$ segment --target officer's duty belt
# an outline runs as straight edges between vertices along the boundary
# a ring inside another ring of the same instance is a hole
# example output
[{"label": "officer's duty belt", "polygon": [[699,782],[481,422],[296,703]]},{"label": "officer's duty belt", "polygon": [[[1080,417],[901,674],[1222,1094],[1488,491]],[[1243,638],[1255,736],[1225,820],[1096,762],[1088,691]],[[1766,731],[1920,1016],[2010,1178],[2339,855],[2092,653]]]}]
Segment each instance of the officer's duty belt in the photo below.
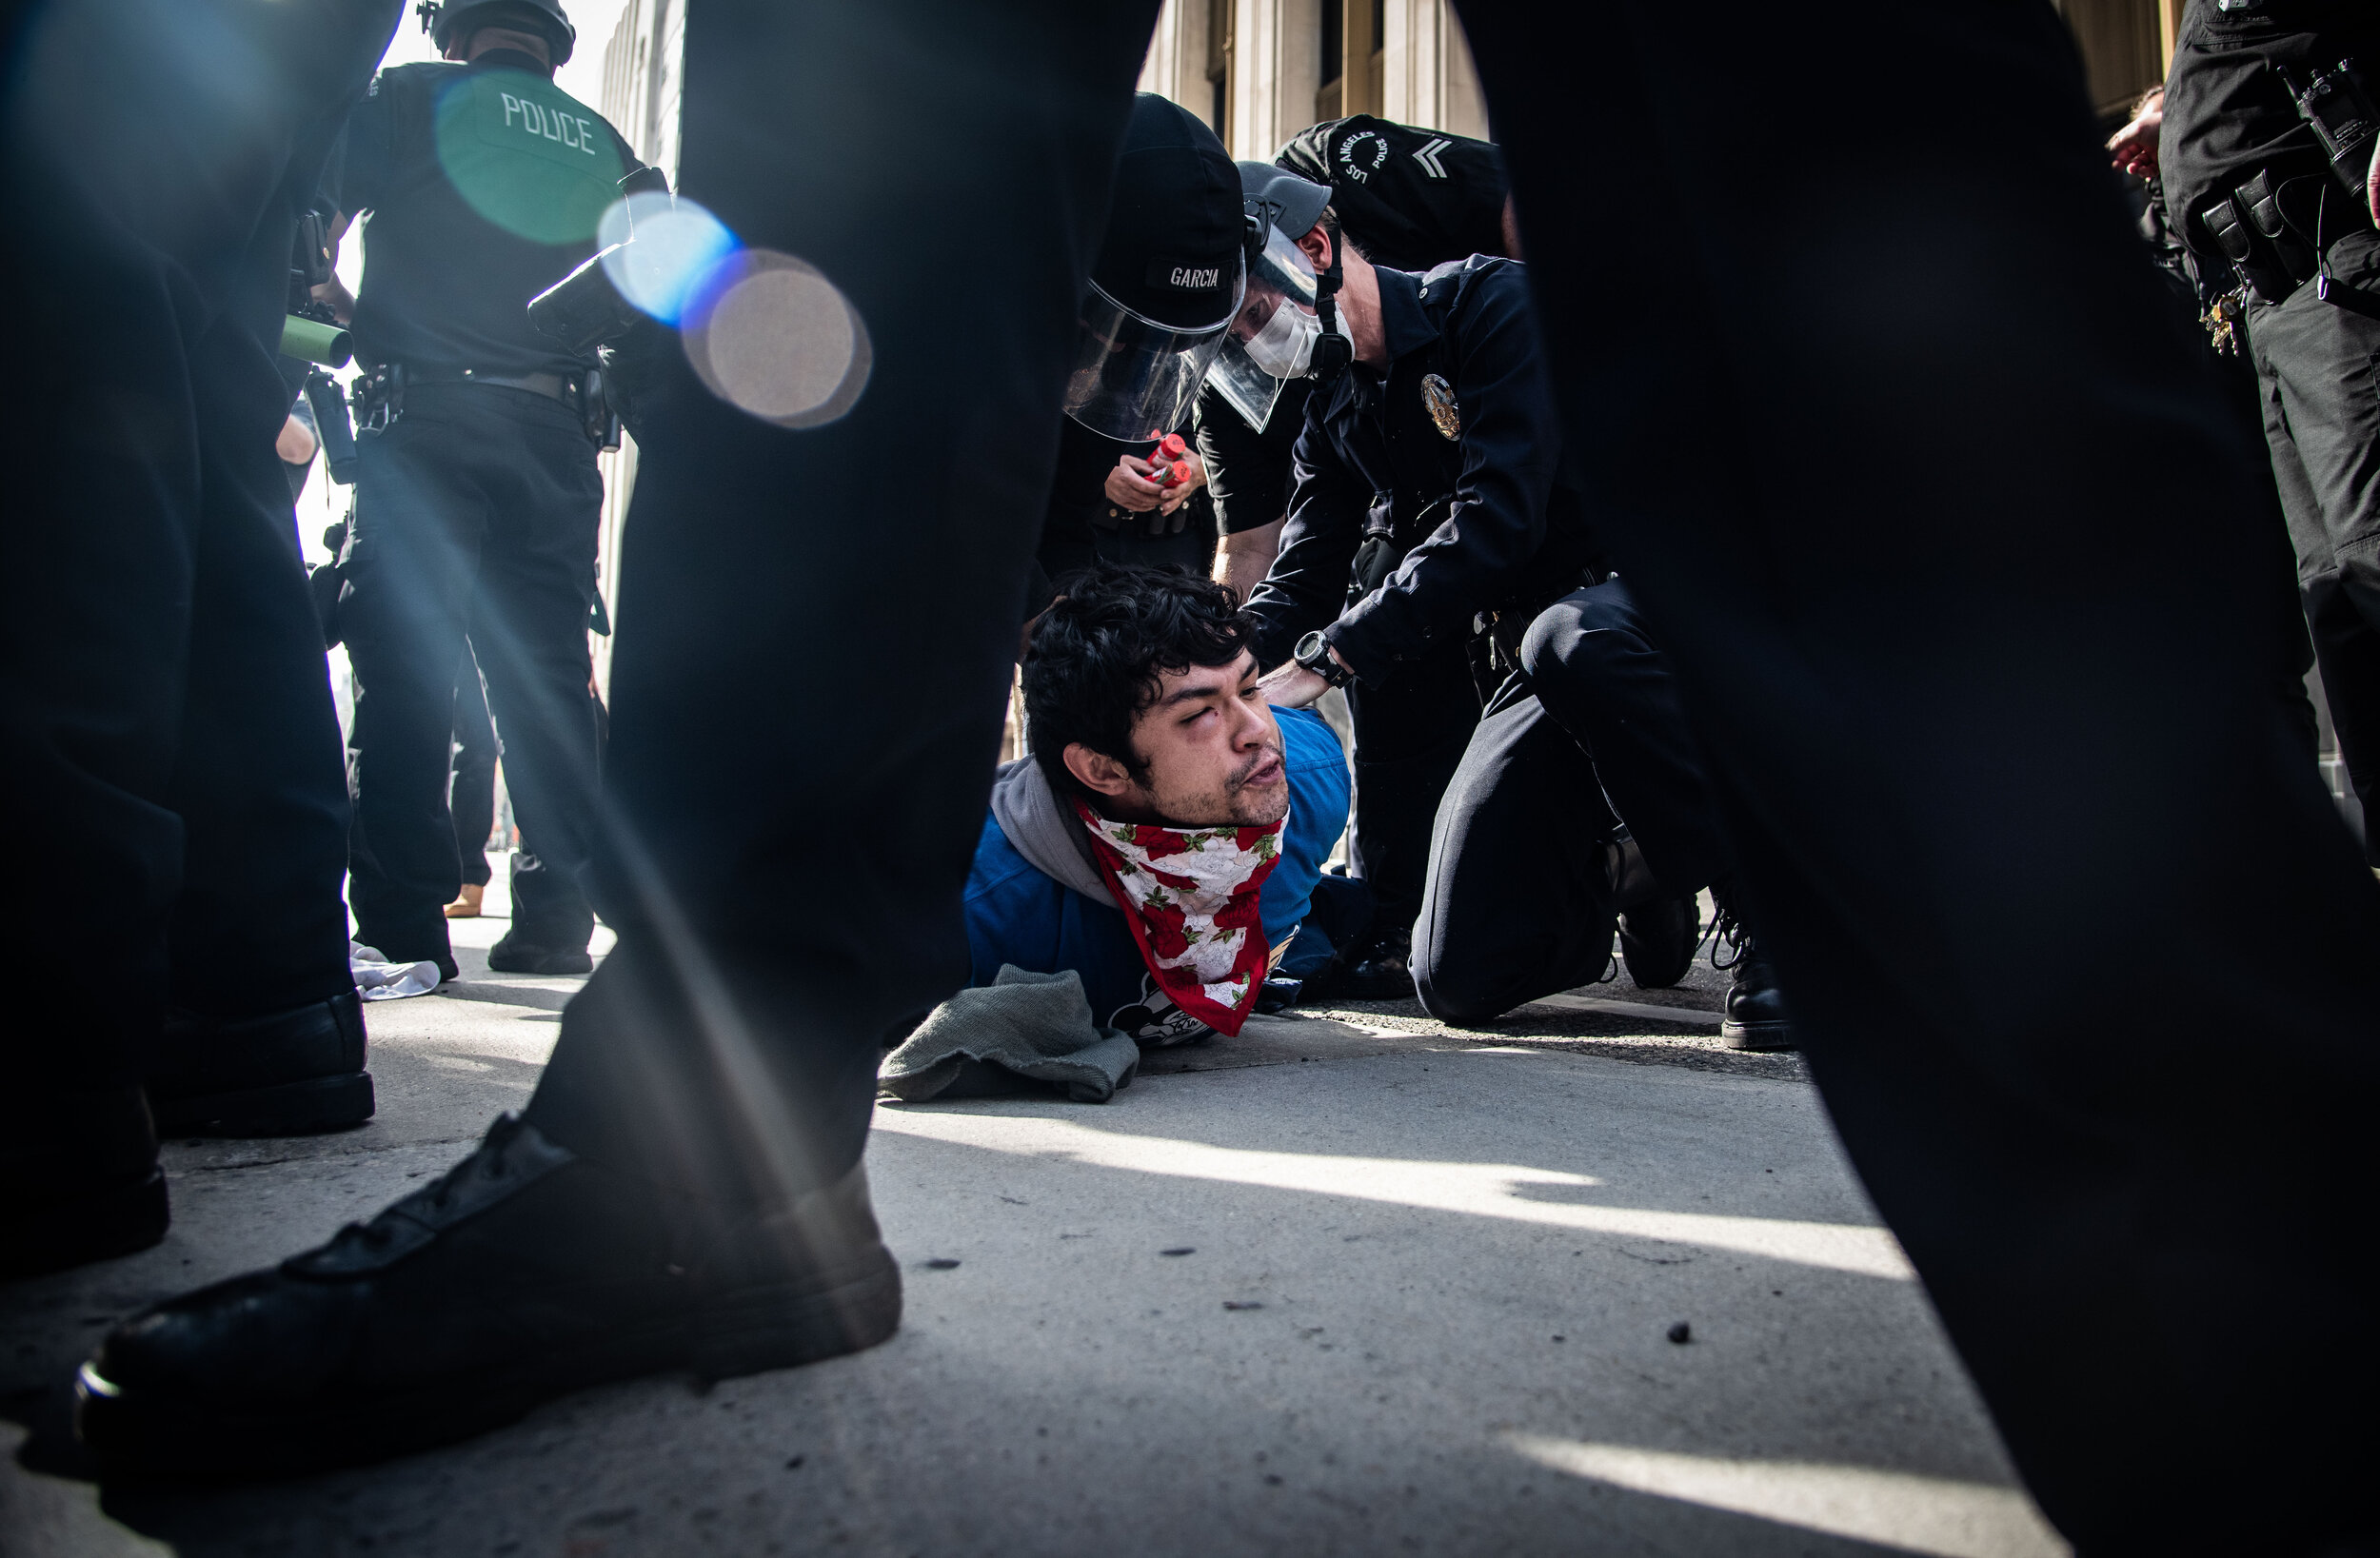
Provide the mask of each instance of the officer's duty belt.
[{"label": "officer's duty belt", "polygon": [[581,393],[579,376],[542,372],[519,376],[503,376],[466,369],[459,373],[431,375],[408,371],[404,380],[408,386],[467,384],[526,390],[577,407]]}]

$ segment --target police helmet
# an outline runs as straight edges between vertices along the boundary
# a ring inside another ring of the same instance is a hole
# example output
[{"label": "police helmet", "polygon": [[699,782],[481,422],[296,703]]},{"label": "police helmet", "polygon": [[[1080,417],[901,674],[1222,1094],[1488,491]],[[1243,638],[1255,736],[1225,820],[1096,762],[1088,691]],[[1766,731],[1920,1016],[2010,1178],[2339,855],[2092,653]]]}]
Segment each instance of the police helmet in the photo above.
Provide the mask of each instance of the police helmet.
[{"label": "police helmet", "polygon": [[1095,432],[1126,441],[1152,440],[1180,425],[1240,306],[1246,279],[1249,235],[1237,169],[1213,131],[1180,107],[1158,95],[1137,95],[1121,149],[1108,221],[1079,314],[1076,360],[1063,404],[1068,415]]},{"label": "police helmet", "polygon": [[1332,201],[1334,189],[1266,163],[1244,160],[1237,164],[1247,219],[1262,236],[1252,261],[1240,307],[1208,375],[1207,384],[1255,429],[1263,431],[1286,383],[1316,369],[1315,350],[1327,330],[1321,318],[1322,280],[1298,242],[1314,228]]},{"label": "police helmet", "polygon": [[514,26],[517,30],[540,31],[548,41],[550,63],[558,68],[573,55],[576,32],[559,0],[421,0],[416,10],[438,49],[444,53],[455,37],[486,26]]}]

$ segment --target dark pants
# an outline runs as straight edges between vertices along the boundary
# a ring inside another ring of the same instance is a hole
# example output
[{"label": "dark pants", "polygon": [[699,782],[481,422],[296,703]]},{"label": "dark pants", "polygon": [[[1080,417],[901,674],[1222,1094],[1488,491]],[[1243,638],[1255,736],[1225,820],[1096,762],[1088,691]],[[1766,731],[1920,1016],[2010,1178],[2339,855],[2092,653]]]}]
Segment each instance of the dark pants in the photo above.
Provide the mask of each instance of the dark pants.
[{"label": "dark pants", "polygon": [[[256,1015],[325,999],[350,988],[340,886],[347,814],[320,632],[310,623],[287,482],[272,445],[289,403],[264,335],[286,281],[292,216],[285,179],[318,120],[366,79],[398,8],[386,2],[290,12],[208,4],[61,4],[10,10],[0,176],[13,241],[0,247],[0,286],[13,314],[10,358],[21,375],[0,435],[11,488],[0,511],[0,760],[16,823],[0,889],[0,941],[18,980],[0,1046],[0,1090],[21,1104],[37,1086],[120,1087],[137,1080],[169,1002],[212,1017]],[[232,62],[209,72],[189,69],[192,57]]]},{"label": "dark pants", "polygon": [[452,744],[448,802],[463,884],[485,886],[491,878],[485,855],[495,825],[494,781],[501,750],[487,704],[483,680],[474,659],[458,663],[453,702]]},{"label": "dark pants", "polygon": [[[1856,1169],[1915,1265],[2034,1494],[2083,1552],[2302,1551],[2372,1522],[2363,1495],[2379,1337],[2368,1253],[2369,1100],[2380,1079],[2380,891],[2356,857],[2272,681],[2290,630],[2270,578],[2247,447],[2172,322],[2109,174],[2072,39],[2050,7],[1853,0],[1814,29],[1804,13],[1736,0],[1688,8],[1540,10],[1467,0],[1464,14],[1511,172],[1558,396],[1603,539],[1642,604],[1676,674],[1762,948],[1773,956],[1815,1076]],[[1613,310],[1604,300],[1643,286],[1644,253],[1615,243],[1585,146],[1628,147],[1634,222],[1661,236],[1659,306]],[[1912,138],[1875,112],[1874,88],[1917,59],[1944,100],[1991,104]],[[1746,158],[1745,125],[1787,153]]]},{"label": "dark pants", "polygon": [[1417,987],[1427,1010],[1448,1021],[1483,1022],[1538,996],[1597,980],[1609,960],[1615,919],[1603,845],[1625,820],[1657,880],[1675,893],[1697,890],[1724,873],[1726,856],[1716,829],[1713,796],[1678,701],[1676,681],[1626,586],[1616,577],[1566,597],[1539,615],[1521,641],[1521,675],[1509,678],[1478,725],[1438,813],[1413,959]]},{"label": "dark pants", "polygon": [[[2299,585],[2342,757],[2364,816],[2366,859],[2380,866],[2380,319],[2325,301],[2309,283],[2278,306],[2252,306],[2248,332],[2263,396],[2266,433],[2297,560]],[[2363,230],[2333,242],[2330,257],[2334,277],[2380,304],[2380,236]]]},{"label": "dark pants", "polygon": [[1367,882],[1375,904],[1373,935],[1411,933],[1421,911],[1435,818],[1480,719],[1480,699],[1463,641],[1450,639],[1398,668],[1376,686],[1350,684],[1347,696],[1355,735],[1352,874]]},{"label": "dark pants", "polygon": [[[2087,1551],[2298,1551],[2369,1518],[2361,1487],[2378,1328],[2363,1252],[2380,901],[2271,689],[2278,620],[2257,588],[2246,449],[2188,362],[2109,177],[2072,40],[2049,7],[1856,0],[1825,21],[1765,5],[1562,10],[1474,0],[1465,14],[1513,174],[1558,392],[1604,534],[1671,657],[1761,939],[1779,968],[1826,1104],[2046,1509]],[[723,1195],[778,1195],[841,1173],[863,1150],[881,1041],[966,976],[959,897],[981,824],[1081,287],[1154,5],[714,2],[688,14],[683,183],[751,243],[797,252],[842,286],[870,331],[872,382],[842,421],[801,432],[748,420],[684,379],[648,419],[620,621],[605,903],[621,946],[570,1008],[530,1114],[578,1152]],[[1627,146],[1635,229],[1660,235],[1660,307],[1611,308],[1645,289],[1644,249],[1611,243],[1607,169],[1580,146]],[[1916,59],[1945,100],[1991,106],[1910,137],[1876,110],[1875,88]],[[967,241],[967,327],[951,335],[946,249],[887,242],[925,212]],[[886,523],[887,471],[927,504]],[[1791,154],[1746,157],[1746,124]],[[888,581],[932,614],[887,613]]]},{"label": "dark pants", "polygon": [[358,684],[349,745],[356,820],[351,844],[352,895],[360,937],[395,960],[449,956],[443,906],[457,896],[463,876],[447,792],[456,687],[467,639],[485,677],[495,724],[503,739],[506,781],[525,841],[555,877],[556,892],[515,905],[514,936],[543,947],[584,946],[592,925],[578,886],[596,831],[596,745],[586,634],[603,488],[593,451],[574,412],[547,397],[493,385],[412,385],[402,416],[388,431],[361,438],[355,537],[341,620]]}]

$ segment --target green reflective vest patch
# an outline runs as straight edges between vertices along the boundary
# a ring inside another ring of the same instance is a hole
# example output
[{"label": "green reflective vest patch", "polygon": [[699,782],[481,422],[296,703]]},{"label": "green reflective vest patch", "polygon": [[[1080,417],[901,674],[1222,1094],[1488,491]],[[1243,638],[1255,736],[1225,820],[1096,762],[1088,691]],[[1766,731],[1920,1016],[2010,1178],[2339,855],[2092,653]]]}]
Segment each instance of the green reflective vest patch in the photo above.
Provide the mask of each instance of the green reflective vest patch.
[{"label": "green reflective vest patch", "polygon": [[436,108],[436,145],[441,167],[451,183],[479,215],[519,236],[550,245],[591,244],[603,211],[619,199],[618,181],[627,172],[612,135],[600,118],[545,80],[524,72],[501,69],[477,72],[453,82],[441,95]]}]

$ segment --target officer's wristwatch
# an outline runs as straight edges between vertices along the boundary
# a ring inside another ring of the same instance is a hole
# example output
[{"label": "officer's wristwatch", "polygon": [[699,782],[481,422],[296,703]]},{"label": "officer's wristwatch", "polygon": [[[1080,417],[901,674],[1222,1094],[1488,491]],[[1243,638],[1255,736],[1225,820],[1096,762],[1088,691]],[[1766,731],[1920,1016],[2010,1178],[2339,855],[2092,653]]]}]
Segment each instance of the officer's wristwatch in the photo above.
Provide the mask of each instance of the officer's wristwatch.
[{"label": "officer's wristwatch", "polygon": [[1328,644],[1320,631],[1313,631],[1303,636],[1294,647],[1292,658],[1297,664],[1322,677],[1328,685],[1335,688],[1344,688],[1355,680],[1354,675],[1332,656]]}]

